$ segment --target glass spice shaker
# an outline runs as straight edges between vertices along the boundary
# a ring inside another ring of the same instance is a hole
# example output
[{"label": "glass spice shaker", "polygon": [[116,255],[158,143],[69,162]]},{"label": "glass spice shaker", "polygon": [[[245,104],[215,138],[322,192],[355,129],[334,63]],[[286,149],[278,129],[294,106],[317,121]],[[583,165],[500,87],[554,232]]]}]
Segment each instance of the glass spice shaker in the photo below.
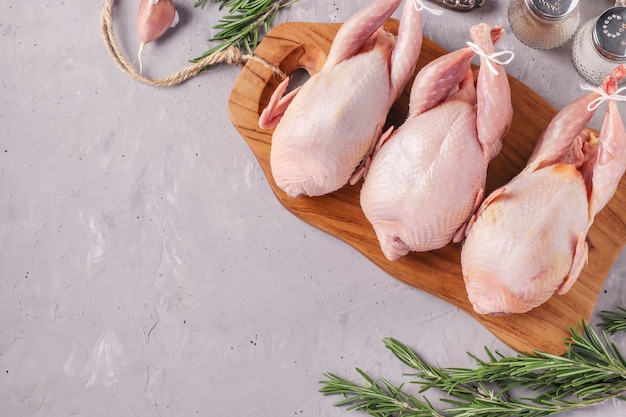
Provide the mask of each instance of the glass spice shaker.
[{"label": "glass spice shaker", "polygon": [[459,11],[470,11],[474,9],[478,8],[484,5],[486,0],[431,0],[444,6],[445,7]]},{"label": "glass spice shaker", "polygon": [[575,69],[585,81],[595,86],[600,85],[604,79],[617,65],[626,63],[626,1],[617,1],[615,6],[604,11],[600,16],[585,23],[575,36],[572,46],[572,58]]},{"label": "glass spice shaker", "polygon": [[580,18],[579,0],[510,0],[508,7],[508,18],[511,30],[520,41],[528,46],[538,49],[551,49],[562,45],[572,37],[577,30]]}]

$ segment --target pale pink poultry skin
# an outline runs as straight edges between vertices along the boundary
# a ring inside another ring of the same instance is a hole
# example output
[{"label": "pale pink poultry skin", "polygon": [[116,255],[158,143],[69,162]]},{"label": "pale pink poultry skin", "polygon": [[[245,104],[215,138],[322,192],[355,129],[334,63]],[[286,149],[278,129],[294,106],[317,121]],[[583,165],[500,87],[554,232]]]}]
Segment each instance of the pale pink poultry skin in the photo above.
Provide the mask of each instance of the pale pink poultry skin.
[{"label": "pale pink poultry skin", "polygon": [[[384,256],[394,262],[411,251],[427,251],[437,249],[462,238],[465,226],[483,198],[488,163],[501,150],[502,140],[511,125],[512,109],[508,79],[502,65],[494,63],[497,74],[490,72],[483,56],[477,76],[471,68],[471,61],[477,55],[471,48],[465,47],[434,60],[419,71],[413,83],[407,120],[389,137],[374,155],[361,191],[360,202],[365,215],[374,228]],[[502,37],[504,30],[498,26],[492,30],[485,23],[470,28],[471,39],[487,54],[494,53],[494,43]]]},{"label": "pale pink poultry skin", "polygon": [[[469,299],[476,313],[498,315],[526,312],[546,302],[554,293],[565,294],[573,285],[587,261],[588,251],[586,236],[595,216],[613,196],[626,167],[626,133],[615,101],[609,100],[598,140],[586,127],[595,110],[588,110],[588,105],[601,96],[598,92],[591,92],[563,108],[555,117],[542,135],[524,170],[503,187],[495,191],[482,203],[475,221],[470,227],[461,252],[462,271]],[[616,91],[618,82],[626,73],[625,67],[618,67],[601,87],[608,95]]]},{"label": "pale pink poultry skin", "polygon": [[421,49],[422,39],[422,25],[421,14],[414,0],[406,0],[400,20],[397,38],[384,29],[383,25],[399,6],[402,0],[374,0],[355,13],[342,25],[333,42],[324,66],[298,89],[283,96],[289,79],[282,82],[274,93],[267,108],[260,114],[259,127],[269,129],[274,127],[270,155],[270,167],[275,183],[292,198],[301,195],[318,196],[335,191],[347,184],[352,174],[379,138],[389,110],[413,72]]}]

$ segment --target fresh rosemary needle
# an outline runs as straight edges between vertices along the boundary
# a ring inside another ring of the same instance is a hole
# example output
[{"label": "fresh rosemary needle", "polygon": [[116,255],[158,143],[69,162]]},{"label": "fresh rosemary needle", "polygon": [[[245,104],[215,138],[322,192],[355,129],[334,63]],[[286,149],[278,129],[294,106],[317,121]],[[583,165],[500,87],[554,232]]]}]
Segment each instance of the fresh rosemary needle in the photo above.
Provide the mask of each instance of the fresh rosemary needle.
[{"label": "fresh rosemary needle", "polygon": [[603,320],[600,324],[608,333],[613,334],[621,330],[626,330],[626,309],[618,307],[618,311],[603,311],[599,313],[600,318]]},{"label": "fresh rosemary needle", "polygon": [[[376,380],[360,369],[356,370],[365,381],[363,385],[349,381],[331,373],[326,373],[320,391],[326,395],[340,395],[344,398],[335,404],[366,412],[375,417],[499,417],[503,416],[534,417],[546,416],[587,407],[612,399],[626,400],[626,361],[616,346],[610,342],[605,331],[599,335],[583,321],[582,330],[577,327],[571,327],[571,337],[566,340],[568,351],[564,356],[553,355],[539,351],[514,357],[504,357],[485,348],[488,359],[483,361],[474,355],[470,355],[476,362],[475,368],[441,368],[430,366],[423,361],[407,346],[392,338],[383,339],[384,344],[399,360],[413,370],[405,376],[411,377],[410,383],[420,385],[417,396],[408,392],[403,385],[396,386],[383,378]],[[439,389],[441,406],[437,407],[423,394],[430,389]]]},{"label": "fresh rosemary needle", "polygon": [[219,21],[213,28],[219,31],[207,41],[212,42],[219,43],[191,61],[197,62],[212,54],[223,51],[232,46],[236,46],[251,55],[264,35],[272,27],[274,19],[278,11],[291,5],[299,0],[196,0],[193,6],[203,8],[209,3],[214,4],[219,2],[219,9],[227,8],[227,14],[221,17]]}]

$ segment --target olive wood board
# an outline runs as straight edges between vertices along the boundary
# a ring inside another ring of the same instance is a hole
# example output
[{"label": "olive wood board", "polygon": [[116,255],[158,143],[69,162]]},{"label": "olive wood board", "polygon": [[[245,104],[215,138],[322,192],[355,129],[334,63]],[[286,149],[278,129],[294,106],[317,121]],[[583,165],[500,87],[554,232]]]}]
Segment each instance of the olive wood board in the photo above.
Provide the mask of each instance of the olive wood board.
[{"label": "olive wood board", "polygon": [[[580,324],[581,320],[589,321],[605,279],[626,241],[626,180],[622,179],[616,194],[607,206],[599,213],[588,235],[589,261],[578,280],[566,295],[553,297],[543,305],[526,313],[497,317],[475,313],[467,297],[461,272],[460,259],[461,244],[450,244],[441,249],[423,253],[410,253],[399,261],[391,262],[384,257],[373,229],[362,212],[359,201],[361,182],[321,197],[288,197],[274,182],[269,164],[272,131],[258,128],[258,118],[281,79],[274,72],[261,62],[251,60],[247,62],[235,83],[229,99],[229,112],[233,124],[246,141],[257,158],[276,197],[286,209],[305,222],[349,244],[391,276],[405,283],[432,294],[462,309],[474,317],[501,340],[520,353],[536,350],[560,355],[566,351],[565,339],[570,336],[569,328]],[[519,80],[509,76],[514,113],[511,129],[503,141],[502,151],[489,165],[486,194],[504,185],[524,167],[539,136],[558,111]],[[278,25],[268,32],[255,51],[256,56],[290,74],[301,68],[313,75],[320,69],[340,24],[328,23],[290,22]],[[388,122],[398,127],[406,116],[412,78],[390,112]],[[444,49],[425,37],[416,71],[432,60],[446,53]],[[384,25],[393,33],[397,33],[398,20],[392,18]]]}]

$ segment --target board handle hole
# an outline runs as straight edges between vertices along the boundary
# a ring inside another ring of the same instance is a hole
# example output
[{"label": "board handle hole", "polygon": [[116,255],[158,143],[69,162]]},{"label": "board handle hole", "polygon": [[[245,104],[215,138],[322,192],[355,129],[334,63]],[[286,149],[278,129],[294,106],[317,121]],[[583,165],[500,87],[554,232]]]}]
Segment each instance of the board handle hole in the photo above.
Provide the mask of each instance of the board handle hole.
[{"label": "board handle hole", "polygon": [[290,74],[290,80],[287,89],[285,93],[286,94],[303,85],[311,76],[307,70],[303,68],[298,68]]},{"label": "board handle hole", "polygon": [[[288,53],[285,56],[278,66],[284,73],[291,77],[290,83],[287,92],[292,90],[303,84],[311,76],[319,72],[327,58],[326,52],[316,45],[305,44],[298,46]],[[263,110],[267,105],[272,94],[281,81],[280,77],[272,76],[268,80],[260,99],[258,112],[259,116]]]}]

